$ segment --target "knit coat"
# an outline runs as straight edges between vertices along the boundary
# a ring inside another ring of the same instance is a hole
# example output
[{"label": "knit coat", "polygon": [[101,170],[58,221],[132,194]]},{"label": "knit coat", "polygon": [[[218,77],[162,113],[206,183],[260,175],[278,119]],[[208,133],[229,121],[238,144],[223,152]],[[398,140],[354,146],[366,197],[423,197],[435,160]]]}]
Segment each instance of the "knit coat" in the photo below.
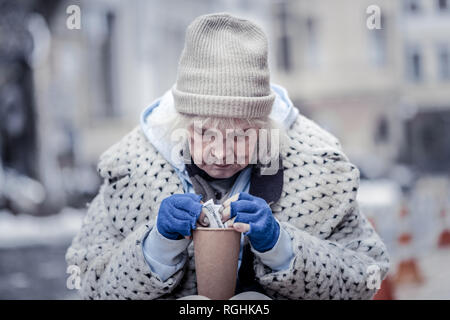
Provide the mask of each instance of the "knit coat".
[{"label": "knit coat", "polygon": [[[294,123],[287,131],[287,143],[281,150],[284,169],[284,180],[281,198],[270,206],[274,215],[291,237],[294,255],[288,270],[274,272],[255,255],[253,263],[256,279],[270,297],[277,299],[371,299],[376,291],[375,287],[368,284],[370,270],[379,269],[381,280],[386,276],[389,266],[389,258],[385,246],[364,215],[360,212],[356,199],[359,182],[359,171],[346,157],[337,139],[304,116],[299,115]],[[104,181],[98,194],[90,204],[81,228],[66,253],[67,264],[79,266],[81,274],[80,296],[86,299],[173,299],[197,293],[193,247],[192,242],[187,249],[188,258],[185,266],[164,282],[151,270],[143,255],[142,240],[154,225],[161,201],[175,193],[183,193],[182,184],[174,169],[146,138],[139,126],[101,155],[97,170]]]}]

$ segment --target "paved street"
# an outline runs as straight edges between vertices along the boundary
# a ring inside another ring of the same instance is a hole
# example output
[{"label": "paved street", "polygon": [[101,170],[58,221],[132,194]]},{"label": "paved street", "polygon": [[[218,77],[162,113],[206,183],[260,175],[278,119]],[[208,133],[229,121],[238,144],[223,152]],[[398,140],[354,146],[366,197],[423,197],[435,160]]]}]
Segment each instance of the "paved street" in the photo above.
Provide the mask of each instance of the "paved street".
[{"label": "paved street", "polygon": [[64,258],[65,253],[68,243],[62,243],[55,246],[33,246],[19,247],[8,249],[4,248],[0,249],[0,299],[72,299],[76,298],[76,294],[72,291],[66,289],[66,264]]}]

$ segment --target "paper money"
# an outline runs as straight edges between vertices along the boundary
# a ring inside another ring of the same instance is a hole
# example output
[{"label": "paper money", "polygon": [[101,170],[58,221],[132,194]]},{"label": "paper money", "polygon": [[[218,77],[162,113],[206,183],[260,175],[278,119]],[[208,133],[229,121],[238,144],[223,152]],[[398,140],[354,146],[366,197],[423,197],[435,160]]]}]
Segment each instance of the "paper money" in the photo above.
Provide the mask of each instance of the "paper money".
[{"label": "paper money", "polygon": [[212,228],[225,228],[225,227],[221,220],[221,216],[219,212],[221,205],[215,205],[212,199],[211,199],[204,203],[203,206],[206,210],[204,211],[209,221],[209,227]]}]

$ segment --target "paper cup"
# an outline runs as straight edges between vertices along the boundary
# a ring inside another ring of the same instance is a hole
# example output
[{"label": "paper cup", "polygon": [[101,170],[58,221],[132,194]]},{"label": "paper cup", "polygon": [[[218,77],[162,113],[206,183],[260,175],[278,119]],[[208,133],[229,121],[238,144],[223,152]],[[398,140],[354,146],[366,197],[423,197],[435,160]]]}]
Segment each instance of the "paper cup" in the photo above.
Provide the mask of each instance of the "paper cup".
[{"label": "paper cup", "polygon": [[236,283],[241,234],[232,228],[208,228],[198,227],[193,232],[195,262],[198,294],[205,296],[213,300],[226,300],[234,296]]}]

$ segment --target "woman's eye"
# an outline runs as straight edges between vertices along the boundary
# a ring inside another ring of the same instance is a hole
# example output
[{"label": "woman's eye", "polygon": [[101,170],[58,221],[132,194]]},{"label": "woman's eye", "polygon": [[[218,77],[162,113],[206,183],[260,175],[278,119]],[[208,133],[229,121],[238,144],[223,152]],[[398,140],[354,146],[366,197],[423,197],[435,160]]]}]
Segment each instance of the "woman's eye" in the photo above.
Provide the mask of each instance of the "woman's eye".
[{"label": "woman's eye", "polygon": [[204,130],[196,129],[195,132],[196,133],[203,136],[206,131],[207,130]]}]

